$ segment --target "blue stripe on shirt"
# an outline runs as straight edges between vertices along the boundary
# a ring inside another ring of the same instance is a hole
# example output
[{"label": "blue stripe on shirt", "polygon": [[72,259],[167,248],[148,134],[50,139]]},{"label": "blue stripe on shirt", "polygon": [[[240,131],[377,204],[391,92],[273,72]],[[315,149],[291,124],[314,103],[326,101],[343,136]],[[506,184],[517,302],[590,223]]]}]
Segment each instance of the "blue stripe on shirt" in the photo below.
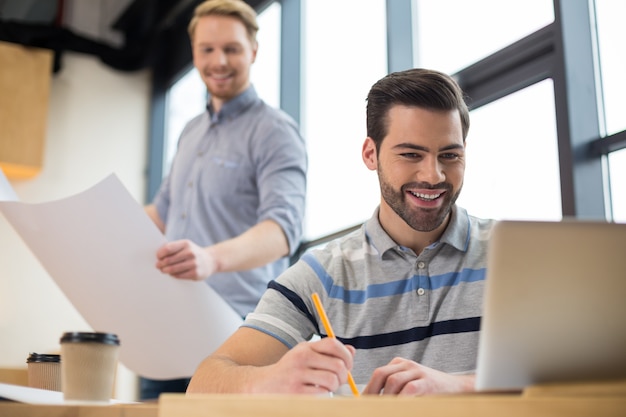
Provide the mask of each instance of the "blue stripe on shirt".
[{"label": "blue stripe on shirt", "polygon": [[444,287],[448,287],[455,286],[461,283],[469,283],[484,280],[485,278],[486,269],[464,269],[458,272],[454,272],[433,276],[428,280],[424,280],[418,285],[420,277],[415,275],[409,279],[405,279],[370,285],[365,290],[347,290],[341,286],[335,285],[332,278],[319,263],[316,258],[309,253],[302,255],[301,259],[311,267],[321,282],[329,297],[342,300],[346,303],[362,304],[369,299],[397,295],[407,293],[415,290],[418,286],[428,290],[435,290]]}]

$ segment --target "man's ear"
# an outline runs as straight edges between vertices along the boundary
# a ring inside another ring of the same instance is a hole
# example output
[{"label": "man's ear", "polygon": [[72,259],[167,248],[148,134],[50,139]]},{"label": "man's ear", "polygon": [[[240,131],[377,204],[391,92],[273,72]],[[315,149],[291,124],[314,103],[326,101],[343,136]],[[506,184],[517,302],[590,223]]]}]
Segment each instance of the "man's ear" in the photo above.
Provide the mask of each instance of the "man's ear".
[{"label": "man's ear", "polygon": [[256,61],[257,54],[258,52],[258,48],[259,46],[258,41],[255,40],[252,46],[252,61],[250,62],[255,63]]},{"label": "man's ear", "polygon": [[368,169],[372,170],[376,170],[378,165],[377,156],[376,145],[374,141],[371,137],[367,137],[363,145],[362,150],[362,157],[364,162]]}]

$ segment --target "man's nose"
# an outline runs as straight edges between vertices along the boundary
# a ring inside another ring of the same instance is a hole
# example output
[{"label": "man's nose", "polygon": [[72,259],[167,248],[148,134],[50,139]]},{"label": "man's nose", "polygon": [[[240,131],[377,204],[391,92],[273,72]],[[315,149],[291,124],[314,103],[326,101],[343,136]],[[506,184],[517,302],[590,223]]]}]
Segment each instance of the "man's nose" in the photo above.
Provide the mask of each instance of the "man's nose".
[{"label": "man's nose", "polygon": [[227,61],[227,59],[226,55],[223,50],[216,49],[212,55],[211,58],[211,64],[217,66],[221,66],[226,65]]},{"label": "man's nose", "polygon": [[423,182],[431,184],[437,184],[443,182],[445,178],[443,167],[437,157],[433,157],[431,158],[425,158],[420,165],[418,173],[417,172],[418,181]]}]

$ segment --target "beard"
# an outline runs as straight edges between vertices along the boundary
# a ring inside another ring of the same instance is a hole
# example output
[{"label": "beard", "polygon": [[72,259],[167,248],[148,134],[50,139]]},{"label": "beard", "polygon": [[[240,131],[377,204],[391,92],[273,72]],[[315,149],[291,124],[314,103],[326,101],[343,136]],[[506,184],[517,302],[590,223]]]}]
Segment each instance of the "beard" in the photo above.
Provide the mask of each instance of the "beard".
[{"label": "beard", "polygon": [[[451,211],[453,206],[461,192],[461,186],[456,193],[452,194],[453,188],[451,184],[447,183],[441,183],[433,185],[426,183],[412,183],[404,184],[399,192],[387,181],[379,163],[378,168],[379,180],[381,191],[381,195],[384,200],[400,218],[413,229],[420,232],[429,232],[435,230],[444,223]],[[438,189],[445,189],[443,196],[444,202],[439,207],[430,209],[415,207],[406,201],[407,188]]]}]

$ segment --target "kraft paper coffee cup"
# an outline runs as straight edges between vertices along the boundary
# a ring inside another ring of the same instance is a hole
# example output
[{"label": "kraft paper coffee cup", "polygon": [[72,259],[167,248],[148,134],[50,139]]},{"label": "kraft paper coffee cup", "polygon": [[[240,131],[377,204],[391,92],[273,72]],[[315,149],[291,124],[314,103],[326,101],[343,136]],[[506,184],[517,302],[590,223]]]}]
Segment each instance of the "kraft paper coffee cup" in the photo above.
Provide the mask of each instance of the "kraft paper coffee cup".
[{"label": "kraft paper coffee cup", "polygon": [[56,391],[62,391],[61,372],[60,355],[56,354],[46,354],[30,353],[27,359],[27,368],[28,386],[34,388]]},{"label": "kraft paper coffee cup", "polygon": [[65,401],[76,403],[108,403],[112,397],[120,344],[118,337],[112,333],[86,332],[67,332],[60,338],[62,362],[61,360],[61,369],[62,389]]}]

